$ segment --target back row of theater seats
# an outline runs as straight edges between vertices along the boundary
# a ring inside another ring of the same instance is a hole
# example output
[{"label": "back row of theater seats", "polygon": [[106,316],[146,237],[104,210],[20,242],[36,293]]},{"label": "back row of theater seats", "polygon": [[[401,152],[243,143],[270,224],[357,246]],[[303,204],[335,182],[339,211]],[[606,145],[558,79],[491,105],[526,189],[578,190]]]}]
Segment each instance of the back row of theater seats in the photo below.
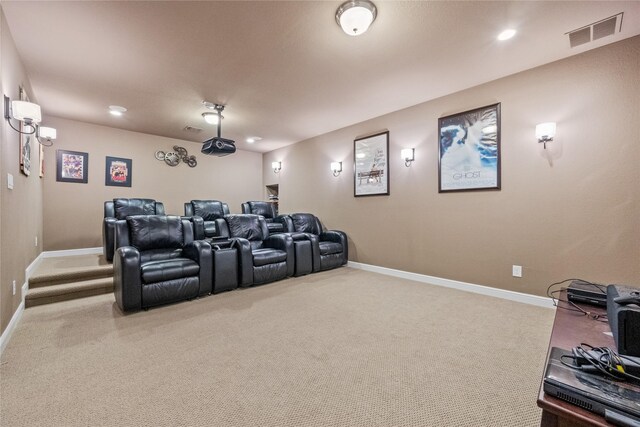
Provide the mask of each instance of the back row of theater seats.
[{"label": "back row of theater seats", "polygon": [[[109,247],[114,266],[114,279],[116,302],[123,312],[220,292],[275,281],[291,276],[299,276],[338,267],[348,262],[348,245],[345,233],[335,230],[324,230],[318,218],[308,212],[271,217],[272,223],[280,225],[279,231],[268,227],[265,216],[254,214],[229,214],[228,206],[218,201],[192,201],[185,204],[185,216],[165,215],[162,203],[147,199],[116,199],[105,203],[105,215],[114,214],[104,219],[104,250],[107,258]],[[246,202],[244,209],[252,209],[252,205],[269,204],[265,202]],[[261,213],[276,213],[262,210]]]},{"label": "back row of theater seats", "polygon": [[[103,252],[107,261],[112,262],[115,244],[115,221],[124,219],[128,216],[139,215],[165,215],[164,204],[151,199],[135,198],[118,198],[104,202],[103,239]],[[184,203],[184,217],[191,217],[197,216],[202,218],[204,222],[204,237],[211,238],[217,235],[215,220],[230,214],[229,204],[215,200],[194,200]],[[278,216],[272,203],[261,201],[249,201],[241,204],[242,214],[254,214],[263,216],[267,224],[269,233],[280,233],[286,231],[283,222],[283,216]]]}]

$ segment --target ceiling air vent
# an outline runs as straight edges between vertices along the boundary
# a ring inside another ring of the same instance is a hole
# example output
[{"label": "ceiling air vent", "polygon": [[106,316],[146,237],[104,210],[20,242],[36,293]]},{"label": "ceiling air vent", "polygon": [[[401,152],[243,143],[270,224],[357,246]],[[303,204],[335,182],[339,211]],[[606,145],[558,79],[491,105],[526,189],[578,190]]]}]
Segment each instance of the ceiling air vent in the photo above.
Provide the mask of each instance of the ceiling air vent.
[{"label": "ceiling air vent", "polygon": [[183,130],[190,133],[198,133],[202,131],[204,129],[195,127],[188,125],[184,127]]},{"label": "ceiling air vent", "polygon": [[583,44],[585,44],[616,33],[621,31],[622,24],[623,12],[620,13],[566,33],[569,37],[570,45],[573,48]]}]

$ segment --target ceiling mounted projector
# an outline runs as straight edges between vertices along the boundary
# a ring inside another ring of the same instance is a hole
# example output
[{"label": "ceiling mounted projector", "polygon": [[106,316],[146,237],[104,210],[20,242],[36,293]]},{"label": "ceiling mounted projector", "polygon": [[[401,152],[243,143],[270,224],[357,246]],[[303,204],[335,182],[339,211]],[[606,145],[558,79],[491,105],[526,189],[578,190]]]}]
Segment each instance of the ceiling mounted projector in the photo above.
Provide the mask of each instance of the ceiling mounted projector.
[{"label": "ceiling mounted projector", "polygon": [[224,105],[215,104],[214,110],[216,110],[218,117],[218,122],[217,137],[214,137],[203,142],[203,145],[201,151],[203,154],[217,156],[224,156],[235,153],[236,149],[235,145],[235,141],[228,139],[221,138],[221,114],[225,107]]}]

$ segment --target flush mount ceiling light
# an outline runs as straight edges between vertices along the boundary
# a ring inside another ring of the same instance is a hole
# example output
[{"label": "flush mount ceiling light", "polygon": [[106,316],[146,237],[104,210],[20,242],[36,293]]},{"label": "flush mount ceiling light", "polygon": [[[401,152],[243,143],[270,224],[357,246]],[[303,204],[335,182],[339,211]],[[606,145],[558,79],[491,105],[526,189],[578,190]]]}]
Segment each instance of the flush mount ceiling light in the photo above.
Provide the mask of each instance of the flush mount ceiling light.
[{"label": "flush mount ceiling light", "polygon": [[253,137],[248,137],[246,140],[247,143],[252,144],[258,141],[262,140],[262,138],[260,137],[255,136]]},{"label": "flush mount ceiling light", "polygon": [[511,38],[516,34],[516,30],[512,29],[506,29],[497,36],[497,39],[501,41],[503,41],[507,40]]},{"label": "flush mount ceiling light", "polygon": [[206,122],[210,124],[215,125],[219,124],[220,120],[225,118],[220,114],[211,112],[204,112],[206,113],[202,113],[202,116]]},{"label": "flush mount ceiling light", "polygon": [[377,15],[377,10],[375,5],[369,0],[351,0],[342,4],[336,11],[336,20],[346,34],[353,36],[357,36],[364,33],[375,19]]},{"label": "flush mount ceiling light", "polygon": [[118,116],[122,116],[127,110],[127,108],[121,106],[115,105],[111,105],[108,107],[111,115]]}]

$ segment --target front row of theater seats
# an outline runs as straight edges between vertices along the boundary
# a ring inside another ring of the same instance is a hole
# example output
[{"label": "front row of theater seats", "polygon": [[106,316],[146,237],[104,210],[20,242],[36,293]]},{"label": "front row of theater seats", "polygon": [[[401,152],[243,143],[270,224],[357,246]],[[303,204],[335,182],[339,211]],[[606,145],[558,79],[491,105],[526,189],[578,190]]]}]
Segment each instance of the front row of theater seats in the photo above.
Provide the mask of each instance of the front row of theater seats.
[{"label": "front row of theater seats", "polygon": [[348,248],[346,235],[340,231],[324,231],[318,219],[313,214],[295,214],[280,217],[285,233],[270,234],[265,219],[259,215],[247,214],[225,215],[214,220],[216,236],[207,237],[202,217],[196,216],[189,218],[168,215],[134,215],[115,221],[114,281],[116,302],[122,311],[130,311],[193,298],[219,292],[271,282],[291,276],[298,276],[345,265],[348,259]]}]

